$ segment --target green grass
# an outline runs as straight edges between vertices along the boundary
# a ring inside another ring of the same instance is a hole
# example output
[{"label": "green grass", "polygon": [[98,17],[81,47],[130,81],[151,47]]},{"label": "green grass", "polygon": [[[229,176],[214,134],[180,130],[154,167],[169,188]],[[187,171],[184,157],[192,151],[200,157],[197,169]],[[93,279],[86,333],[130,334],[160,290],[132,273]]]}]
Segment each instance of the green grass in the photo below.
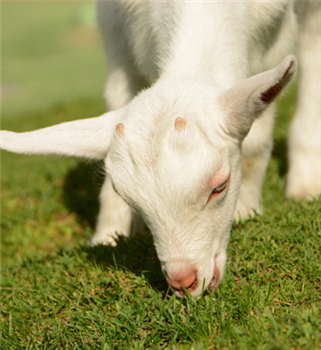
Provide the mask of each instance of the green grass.
[{"label": "green grass", "polygon": [[[98,209],[97,197],[103,178],[101,163],[84,163],[74,160],[15,155],[2,152],[1,203],[1,344],[1,349],[233,349],[321,349],[321,270],[320,253],[321,231],[321,200],[298,203],[284,199],[286,164],[286,143],[288,123],[294,110],[295,86],[291,87],[289,95],[281,101],[275,129],[275,145],[263,190],[264,215],[239,224],[234,225],[228,249],[228,260],[225,278],[219,288],[196,299],[175,299],[170,295],[155,252],[150,233],[146,231],[126,240],[121,240],[116,248],[101,247],[89,248],[87,243],[93,232]],[[20,131],[44,126],[69,120],[97,115],[104,111],[103,101],[87,90],[85,99],[80,95],[49,99],[42,105],[33,105],[34,97],[25,105],[22,99],[12,110],[8,107],[3,115],[2,128]]]}]

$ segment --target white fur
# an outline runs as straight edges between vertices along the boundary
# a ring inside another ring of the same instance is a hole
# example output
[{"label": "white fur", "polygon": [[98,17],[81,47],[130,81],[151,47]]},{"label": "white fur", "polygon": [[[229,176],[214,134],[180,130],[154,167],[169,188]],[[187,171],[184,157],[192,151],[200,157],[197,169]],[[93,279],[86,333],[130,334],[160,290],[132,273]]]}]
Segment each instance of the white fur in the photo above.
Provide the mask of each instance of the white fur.
[{"label": "white fur", "polygon": [[[109,77],[105,89],[107,107],[114,111],[95,119],[70,123],[25,134],[2,132],[2,149],[20,153],[49,153],[90,158],[105,158],[107,177],[100,196],[101,206],[97,227],[92,243],[116,245],[117,234],[130,235],[132,218],[137,218],[134,229],[141,227],[138,217],[132,209],[142,217],[151,230],[164,273],[169,278],[196,266],[197,282],[190,291],[193,296],[200,295],[204,279],[206,288],[212,282],[214,270],[219,271],[217,278],[221,282],[225,266],[227,245],[234,216],[246,218],[254,212],[260,212],[260,190],[272,147],[274,99],[293,77],[296,64],[292,55],[284,59],[293,49],[298,32],[302,32],[298,55],[302,61],[302,83],[299,96],[299,106],[292,128],[290,143],[290,163],[287,194],[295,197],[312,198],[321,194],[320,85],[320,60],[321,40],[320,17],[321,5],[315,1],[298,4],[293,1],[266,2],[254,1],[242,2],[134,1],[98,1],[98,19],[109,56]],[[226,190],[207,203],[212,188],[210,184],[229,175],[230,182]],[[181,128],[175,127],[177,117],[184,120]],[[150,88],[145,89],[152,81],[156,81]]]}]

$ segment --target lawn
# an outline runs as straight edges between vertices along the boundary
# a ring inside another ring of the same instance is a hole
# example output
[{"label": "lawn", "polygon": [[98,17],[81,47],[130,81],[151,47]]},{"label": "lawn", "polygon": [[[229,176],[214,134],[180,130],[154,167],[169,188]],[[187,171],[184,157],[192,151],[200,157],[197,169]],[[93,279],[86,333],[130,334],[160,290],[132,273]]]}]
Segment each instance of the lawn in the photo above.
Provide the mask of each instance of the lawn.
[{"label": "lawn", "polygon": [[[93,233],[98,209],[97,195],[103,180],[103,170],[100,163],[87,163],[71,160],[1,153],[1,349],[276,349],[321,349],[321,200],[296,202],[284,198],[286,167],[286,142],[288,125],[295,108],[296,86],[292,85],[288,93],[280,102],[276,121],[274,149],[263,190],[264,215],[234,225],[228,249],[228,260],[225,278],[219,288],[196,299],[186,298],[179,300],[172,297],[162,274],[150,234],[147,230],[129,239],[120,241],[117,247],[90,247],[86,244]],[[4,88],[2,110],[2,128],[18,131],[27,130],[65,121],[99,115],[105,110],[102,95],[105,71],[104,58],[89,15],[92,10],[88,3],[8,3],[2,3],[2,84]],[[25,35],[34,39],[31,49],[27,44]],[[48,17],[40,19],[46,12]]]}]

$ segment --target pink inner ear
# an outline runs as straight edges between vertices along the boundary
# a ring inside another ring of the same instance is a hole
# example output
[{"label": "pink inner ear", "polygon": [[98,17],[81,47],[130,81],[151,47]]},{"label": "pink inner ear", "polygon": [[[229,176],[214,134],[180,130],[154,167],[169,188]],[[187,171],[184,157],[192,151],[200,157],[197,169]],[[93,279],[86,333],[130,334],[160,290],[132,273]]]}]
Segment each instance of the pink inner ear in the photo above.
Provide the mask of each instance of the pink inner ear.
[{"label": "pink inner ear", "polygon": [[225,169],[220,169],[210,181],[209,184],[210,189],[212,189],[217,186],[221,184],[225,181],[226,181],[229,175],[229,171],[228,171]]}]

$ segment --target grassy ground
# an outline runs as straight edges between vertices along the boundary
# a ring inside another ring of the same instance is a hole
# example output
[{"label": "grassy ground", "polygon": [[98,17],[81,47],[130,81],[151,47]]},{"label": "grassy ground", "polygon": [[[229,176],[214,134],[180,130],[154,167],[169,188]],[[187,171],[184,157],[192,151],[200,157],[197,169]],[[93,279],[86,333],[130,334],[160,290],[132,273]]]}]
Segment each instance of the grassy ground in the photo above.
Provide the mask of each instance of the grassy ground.
[{"label": "grassy ground", "polygon": [[[89,164],[71,160],[13,155],[2,152],[1,203],[2,253],[1,287],[1,348],[6,349],[268,349],[321,349],[321,270],[320,253],[321,231],[321,200],[296,203],[283,198],[286,167],[286,146],[287,126],[292,113],[295,91],[294,87],[281,103],[275,133],[275,146],[263,190],[264,215],[234,226],[228,250],[228,259],[226,276],[220,288],[199,298],[178,300],[170,296],[148,231],[127,240],[122,240],[116,248],[104,247],[89,248],[86,243],[92,234],[98,209],[97,196],[103,177],[100,164]],[[26,113],[24,108],[8,111],[3,115],[3,129],[25,130],[73,119],[97,115],[104,110],[102,99],[94,99],[89,92],[86,99],[76,99],[72,97],[57,105],[58,97],[37,108],[29,104],[30,112]]]}]

